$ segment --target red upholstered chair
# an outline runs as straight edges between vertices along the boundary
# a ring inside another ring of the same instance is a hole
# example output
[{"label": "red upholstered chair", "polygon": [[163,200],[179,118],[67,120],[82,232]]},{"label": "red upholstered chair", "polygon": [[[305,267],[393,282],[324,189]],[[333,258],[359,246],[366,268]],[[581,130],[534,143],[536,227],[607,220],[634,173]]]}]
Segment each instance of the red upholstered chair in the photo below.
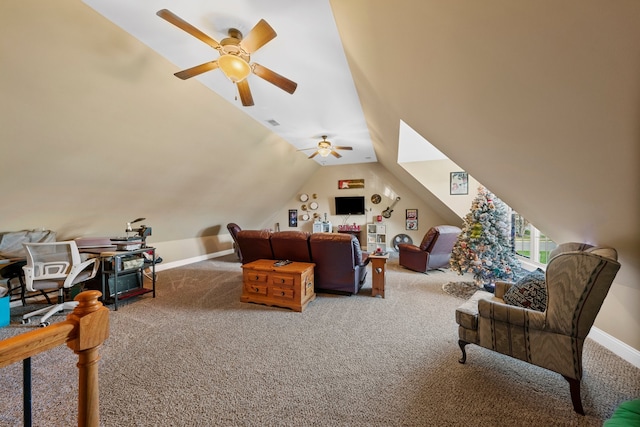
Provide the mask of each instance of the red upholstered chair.
[{"label": "red upholstered chair", "polygon": [[435,269],[448,268],[451,255],[454,245],[462,229],[455,226],[445,225],[431,227],[425,235],[420,245],[416,246],[411,244],[398,244],[399,258],[399,264],[407,268],[415,271],[424,272]]},{"label": "red upholstered chair", "polygon": [[246,264],[261,259],[274,259],[270,239],[272,232],[268,230],[240,230],[237,235],[237,239],[240,250],[242,254],[242,264]]},{"label": "red upholstered chair", "polygon": [[274,259],[281,260],[288,260],[298,262],[312,263],[308,240],[311,233],[293,230],[291,231],[284,231],[276,232],[271,235],[271,243]]}]

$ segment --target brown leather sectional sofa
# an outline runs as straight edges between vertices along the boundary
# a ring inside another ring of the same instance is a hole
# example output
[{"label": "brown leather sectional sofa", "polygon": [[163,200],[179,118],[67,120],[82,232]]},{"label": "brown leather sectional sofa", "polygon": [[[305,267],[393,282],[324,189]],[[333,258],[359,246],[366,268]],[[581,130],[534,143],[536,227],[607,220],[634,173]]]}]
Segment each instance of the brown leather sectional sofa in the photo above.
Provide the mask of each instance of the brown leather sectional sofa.
[{"label": "brown leather sectional sofa", "polygon": [[236,239],[241,253],[241,259],[244,264],[260,259],[287,260],[299,262],[309,262],[314,263],[315,291],[348,294],[357,294],[364,282],[367,275],[368,253],[362,251],[358,240],[354,235],[335,233],[311,233],[300,231],[287,231],[273,232],[266,230],[242,230],[237,233]]}]

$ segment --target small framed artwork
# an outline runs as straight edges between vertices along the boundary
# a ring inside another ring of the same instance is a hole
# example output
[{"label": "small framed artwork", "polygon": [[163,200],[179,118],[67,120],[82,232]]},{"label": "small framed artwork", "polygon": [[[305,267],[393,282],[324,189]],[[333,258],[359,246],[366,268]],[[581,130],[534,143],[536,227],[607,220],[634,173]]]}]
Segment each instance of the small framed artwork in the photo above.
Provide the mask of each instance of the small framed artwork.
[{"label": "small framed artwork", "polygon": [[346,180],[339,180],[338,183],[338,189],[353,189],[357,188],[360,189],[364,188],[364,179],[348,179]]},{"label": "small framed artwork", "polygon": [[297,227],[298,223],[297,213],[297,209],[290,209],[289,212],[289,226],[292,227]]},{"label": "small framed artwork", "polygon": [[416,209],[406,209],[406,229],[409,230],[418,230],[418,210]]},{"label": "small framed artwork", "polygon": [[450,172],[450,195],[468,195],[468,174],[465,172]]}]

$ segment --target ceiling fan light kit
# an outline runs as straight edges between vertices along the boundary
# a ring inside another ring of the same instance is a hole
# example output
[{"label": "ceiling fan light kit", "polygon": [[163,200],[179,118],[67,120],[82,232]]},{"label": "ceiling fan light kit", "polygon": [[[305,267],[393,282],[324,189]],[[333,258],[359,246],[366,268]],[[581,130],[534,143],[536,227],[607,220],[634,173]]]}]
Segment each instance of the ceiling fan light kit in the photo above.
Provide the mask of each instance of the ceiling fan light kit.
[{"label": "ceiling fan light kit", "polygon": [[242,81],[248,77],[251,72],[251,68],[248,63],[238,56],[231,54],[220,55],[218,62],[219,67],[228,79],[235,83]]},{"label": "ceiling fan light kit", "polygon": [[175,73],[177,77],[184,80],[215,69],[219,67],[227,78],[237,85],[241,101],[243,106],[250,106],[254,105],[247,78],[252,73],[270,83],[291,94],[295,92],[298,84],[259,64],[250,62],[250,55],[277,36],[275,30],[262,18],[244,38],[239,30],[232,28],[227,31],[229,36],[219,43],[167,9],[161,9],[156,14],[160,17],[217,50],[220,55],[218,59]]},{"label": "ceiling fan light kit", "polygon": [[307,158],[312,159],[318,154],[322,157],[327,158],[330,154],[338,158],[343,157],[335,150],[352,150],[352,147],[342,146],[335,146],[329,141],[327,141],[327,135],[322,135],[322,141],[318,142],[317,147],[308,148],[299,150],[297,151],[303,151],[311,149],[317,150]]},{"label": "ceiling fan light kit", "polygon": [[321,141],[323,142],[319,142],[317,151],[320,156],[323,157],[327,157],[331,154],[332,150],[331,147],[331,143],[327,141]]}]

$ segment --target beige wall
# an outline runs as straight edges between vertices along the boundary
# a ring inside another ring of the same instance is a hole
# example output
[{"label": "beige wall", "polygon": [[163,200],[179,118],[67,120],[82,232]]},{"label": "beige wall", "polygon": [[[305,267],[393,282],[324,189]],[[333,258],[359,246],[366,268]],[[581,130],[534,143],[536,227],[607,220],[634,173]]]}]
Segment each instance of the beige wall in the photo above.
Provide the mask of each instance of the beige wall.
[{"label": "beige wall", "polygon": [[424,184],[426,188],[460,217],[464,218],[469,211],[473,200],[478,194],[478,189],[481,184],[469,174],[468,179],[468,195],[450,195],[450,173],[464,170],[449,159],[442,160],[436,160],[402,163],[401,166],[415,178],[415,179]]},{"label": "beige wall", "polygon": [[[380,215],[388,207],[392,204],[396,196],[401,198],[394,208],[390,218],[383,220],[387,226],[387,238],[389,243],[396,234],[407,234],[418,244],[430,226],[447,223],[442,217],[435,212],[416,194],[379,164],[373,163],[344,166],[321,167],[306,183],[300,187],[298,192],[292,196],[274,218],[274,222],[279,222],[281,230],[289,229],[298,229],[304,231],[312,231],[312,220],[305,222],[299,220],[297,228],[288,228],[288,209],[298,209],[300,214],[302,204],[297,197],[302,193],[310,194],[317,194],[319,207],[317,211],[323,219],[325,212],[335,231],[337,226],[344,223],[361,225],[363,230],[365,224],[372,222],[374,216]],[[334,200],[335,196],[365,196],[365,203],[366,215],[348,217],[335,215]],[[419,230],[406,230],[405,223],[406,209],[418,209]],[[365,183],[364,189],[338,189],[338,181],[344,179],[364,179]],[[374,194],[382,195],[382,201],[378,204],[373,204],[370,197]],[[458,220],[454,225],[461,226],[462,221]],[[361,239],[364,243],[364,230]]]}]

